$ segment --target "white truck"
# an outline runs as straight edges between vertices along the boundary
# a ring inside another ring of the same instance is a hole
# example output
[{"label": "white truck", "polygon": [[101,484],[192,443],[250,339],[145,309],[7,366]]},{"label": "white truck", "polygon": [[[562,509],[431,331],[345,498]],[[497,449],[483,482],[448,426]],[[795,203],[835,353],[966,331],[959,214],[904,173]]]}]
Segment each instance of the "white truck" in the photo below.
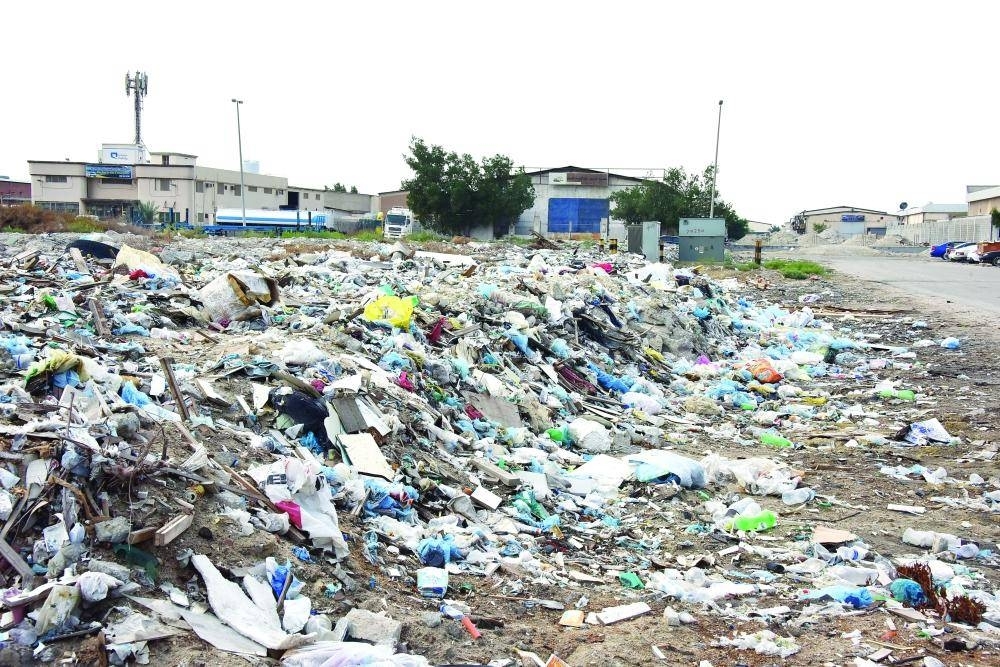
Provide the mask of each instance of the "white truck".
[{"label": "white truck", "polygon": [[386,214],[383,221],[383,238],[386,240],[393,240],[402,238],[410,234],[415,231],[414,224],[414,215],[409,209],[398,207],[392,207]]}]

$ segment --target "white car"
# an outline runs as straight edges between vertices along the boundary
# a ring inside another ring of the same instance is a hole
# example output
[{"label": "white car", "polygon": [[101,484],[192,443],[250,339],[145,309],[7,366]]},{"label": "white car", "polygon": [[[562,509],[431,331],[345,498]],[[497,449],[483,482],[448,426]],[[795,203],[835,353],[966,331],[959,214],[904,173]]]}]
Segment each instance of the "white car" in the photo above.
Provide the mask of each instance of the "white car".
[{"label": "white car", "polygon": [[978,243],[965,243],[954,247],[945,253],[945,260],[966,262],[969,252],[975,252],[977,248]]}]

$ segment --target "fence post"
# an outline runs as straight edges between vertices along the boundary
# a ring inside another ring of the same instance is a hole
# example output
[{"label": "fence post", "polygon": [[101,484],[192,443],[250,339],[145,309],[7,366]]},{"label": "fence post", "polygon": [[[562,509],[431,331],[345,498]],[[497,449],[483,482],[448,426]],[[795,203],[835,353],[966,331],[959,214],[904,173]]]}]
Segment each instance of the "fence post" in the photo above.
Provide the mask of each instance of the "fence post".
[{"label": "fence post", "polygon": [[754,262],[757,266],[761,266],[762,256],[762,239],[756,239],[754,245]]}]

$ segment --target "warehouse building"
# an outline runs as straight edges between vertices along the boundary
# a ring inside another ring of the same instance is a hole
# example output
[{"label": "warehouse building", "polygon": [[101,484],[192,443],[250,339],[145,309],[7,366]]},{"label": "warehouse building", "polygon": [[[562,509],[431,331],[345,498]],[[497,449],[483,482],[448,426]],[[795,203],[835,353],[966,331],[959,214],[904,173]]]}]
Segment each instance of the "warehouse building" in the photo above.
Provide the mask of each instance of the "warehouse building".
[{"label": "warehouse building", "polygon": [[831,230],[844,236],[853,236],[866,233],[880,236],[885,235],[887,224],[896,222],[896,216],[887,212],[850,206],[834,206],[832,207],[802,211],[791,218],[790,222],[792,230],[801,233]]},{"label": "warehouse building", "polygon": [[[338,194],[324,189],[298,187],[291,191],[286,177],[244,172],[241,185],[241,171],[199,166],[195,155],[169,152],[146,152],[140,145],[104,144],[96,162],[50,161],[29,161],[32,200],[37,206],[53,211],[95,216],[102,219],[138,220],[138,202],[149,202],[157,205],[159,222],[183,222],[194,225],[213,224],[218,209],[239,209],[245,203],[247,210],[340,210]],[[370,195],[353,194],[352,204],[369,212],[375,199]]]},{"label": "warehouse building", "polygon": [[612,193],[641,184],[643,179],[609,172],[570,166],[565,167],[528,172],[534,191],[534,201],[533,206],[522,213],[516,224],[516,233],[523,235],[535,232],[548,236],[555,235],[605,235],[610,216],[610,197]]}]

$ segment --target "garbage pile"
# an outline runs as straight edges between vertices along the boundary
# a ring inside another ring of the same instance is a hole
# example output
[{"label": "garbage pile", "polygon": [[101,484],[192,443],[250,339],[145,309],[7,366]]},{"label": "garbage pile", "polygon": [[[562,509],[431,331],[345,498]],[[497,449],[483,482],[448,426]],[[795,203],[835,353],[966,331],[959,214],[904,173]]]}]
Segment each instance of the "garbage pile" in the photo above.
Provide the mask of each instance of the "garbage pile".
[{"label": "garbage pile", "polygon": [[[811,484],[788,456],[818,442],[884,448],[959,441],[932,415],[889,433],[880,410],[918,398],[882,374],[912,364],[913,351],[879,346],[817,314],[807,303],[790,309],[752,298],[745,284],[627,255],[568,248],[537,249],[471,244],[442,252],[416,251],[404,244],[363,246],[196,240],[140,249],[135,239],[107,236],[62,244],[58,238],[30,239],[0,249],[0,501],[4,647],[51,663],[71,649],[87,665],[155,662],[159,639],[193,634],[219,652],[280,658],[286,665],[432,664],[409,644],[417,626],[459,645],[488,641],[492,664],[567,664],[506,640],[491,597],[554,613],[551,626],[582,631],[649,615],[659,605],[666,626],[691,625],[709,616],[808,628],[822,619],[877,607],[923,628],[929,641],[962,642],[963,651],[997,642],[1000,598],[975,564],[998,565],[994,543],[912,528],[898,537],[902,553],[886,558],[851,530],[801,522],[803,508],[865,510]],[[796,654],[800,641],[771,627],[717,637],[714,645],[784,657]],[[951,480],[965,497],[940,496],[970,511],[1000,512],[1000,479]],[[949,483],[946,470],[884,466],[885,478]],[[801,529],[793,540],[770,537],[790,512]],[[919,506],[887,508],[919,516]],[[391,605],[366,604],[395,594]]]}]

